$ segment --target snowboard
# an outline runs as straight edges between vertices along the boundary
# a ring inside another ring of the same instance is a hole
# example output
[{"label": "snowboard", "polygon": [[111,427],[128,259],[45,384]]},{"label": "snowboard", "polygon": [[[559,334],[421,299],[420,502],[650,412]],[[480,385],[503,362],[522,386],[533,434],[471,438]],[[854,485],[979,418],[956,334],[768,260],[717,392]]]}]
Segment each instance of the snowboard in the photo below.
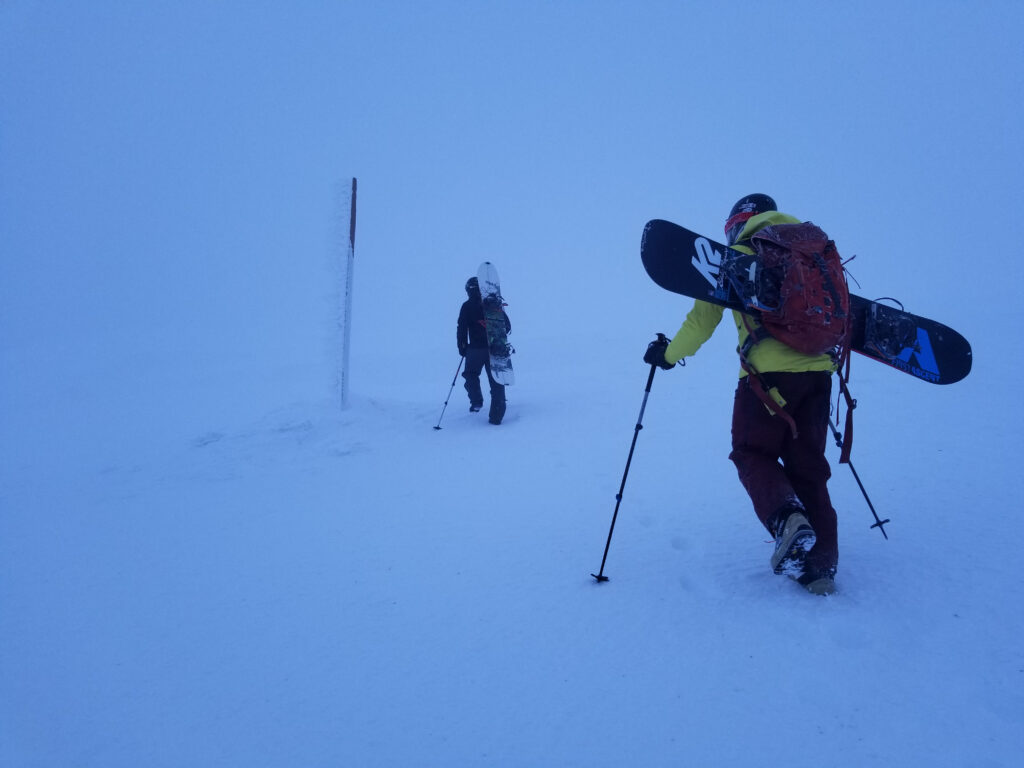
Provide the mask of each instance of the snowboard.
[{"label": "snowboard", "polygon": [[[907,312],[902,309],[850,294],[851,332],[850,349],[924,381],[939,384],[950,384],[965,378],[971,370],[972,352],[970,345],[960,333],[939,322]],[[645,269],[654,282],[666,290],[742,312],[748,311],[733,282],[719,273],[724,258],[728,264],[749,265],[752,257],[668,221],[657,219],[646,223],[641,244],[641,256]]]},{"label": "snowboard", "polygon": [[486,326],[491,375],[499,383],[506,386],[515,383],[510,354],[513,350],[507,339],[504,309],[505,304],[501,295],[499,277],[496,269],[491,262],[483,262],[480,266],[477,274]]}]

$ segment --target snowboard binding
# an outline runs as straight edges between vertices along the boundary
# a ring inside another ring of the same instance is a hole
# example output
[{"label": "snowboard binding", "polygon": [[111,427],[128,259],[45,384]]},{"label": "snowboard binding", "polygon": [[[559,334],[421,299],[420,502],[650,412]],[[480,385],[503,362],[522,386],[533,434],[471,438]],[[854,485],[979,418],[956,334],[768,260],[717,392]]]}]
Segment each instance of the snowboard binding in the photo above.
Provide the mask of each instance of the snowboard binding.
[{"label": "snowboard binding", "polygon": [[899,357],[908,347],[918,353],[917,325],[903,310],[902,304],[894,299],[887,299],[901,305],[899,309],[876,303],[872,303],[865,319],[864,346],[885,359],[892,360]]}]

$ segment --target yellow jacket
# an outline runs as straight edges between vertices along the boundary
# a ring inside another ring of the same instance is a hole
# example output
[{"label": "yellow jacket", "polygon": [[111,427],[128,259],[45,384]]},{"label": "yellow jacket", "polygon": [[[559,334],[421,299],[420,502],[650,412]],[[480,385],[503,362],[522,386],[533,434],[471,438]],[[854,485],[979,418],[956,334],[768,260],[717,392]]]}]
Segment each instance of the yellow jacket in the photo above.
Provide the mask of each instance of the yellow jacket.
[{"label": "yellow jacket", "polygon": [[[805,355],[773,338],[768,338],[752,346],[747,356],[749,362],[759,372],[784,372],[835,371],[835,363],[830,355]],[[724,308],[701,300],[696,300],[693,307],[666,349],[665,358],[668,363],[675,363],[685,357],[692,356],[713,334],[722,319]],[[747,253],[754,253],[751,249],[741,244],[757,231],[769,225],[789,223],[801,223],[798,219],[783,213],[772,211],[756,215],[749,220],[740,235],[734,249]],[[742,313],[732,310],[733,319],[738,333],[738,349],[742,348],[749,334]],[[745,320],[755,329],[760,325],[749,314]],[[740,377],[748,375],[741,367]]]}]

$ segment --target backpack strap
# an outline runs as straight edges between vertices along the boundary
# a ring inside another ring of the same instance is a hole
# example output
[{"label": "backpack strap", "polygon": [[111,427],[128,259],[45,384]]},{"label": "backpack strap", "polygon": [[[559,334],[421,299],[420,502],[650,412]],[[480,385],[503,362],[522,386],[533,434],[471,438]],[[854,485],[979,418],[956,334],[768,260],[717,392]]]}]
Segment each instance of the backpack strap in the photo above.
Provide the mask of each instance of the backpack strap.
[{"label": "backpack strap", "polygon": [[852,450],[853,432],[853,412],[857,405],[856,399],[852,397],[849,388],[850,364],[851,360],[849,347],[844,344],[842,354],[836,371],[840,386],[840,396],[846,400],[846,409],[845,423],[839,463],[849,463]]},{"label": "backpack strap", "polygon": [[744,325],[748,334],[742,346],[739,350],[741,361],[745,361],[751,349],[757,344],[772,336],[763,325],[758,325],[756,328],[751,326],[747,315],[743,313]]},{"label": "backpack strap", "polygon": [[[821,251],[817,251],[813,254],[814,262],[822,276],[823,282],[823,286],[828,292],[835,308],[838,317],[848,320],[848,317],[843,317],[842,306],[842,302],[840,298],[840,293],[831,276],[825,263],[823,252],[830,248],[835,252],[835,245],[833,240],[827,240],[825,246]],[[846,326],[849,327],[849,321]]]},{"label": "backpack strap", "polygon": [[[766,388],[761,373],[748,361],[747,352],[760,339],[750,342],[758,330],[763,332],[763,328],[755,329],[751,326],[747,315],[741,313],[744,324],[748,332],[748,337],[742,348],[738,349],[741,367],[747,374],[748,384],[756,396],[762,401],[773,416],[779,416],[788,424],[793,438],[797,440],[798,432],[795,421],[791,415],[785,411],[784,407],[771,396],[770,390]],[[767,338],[768,334],[765,332],[762,338]]]}]

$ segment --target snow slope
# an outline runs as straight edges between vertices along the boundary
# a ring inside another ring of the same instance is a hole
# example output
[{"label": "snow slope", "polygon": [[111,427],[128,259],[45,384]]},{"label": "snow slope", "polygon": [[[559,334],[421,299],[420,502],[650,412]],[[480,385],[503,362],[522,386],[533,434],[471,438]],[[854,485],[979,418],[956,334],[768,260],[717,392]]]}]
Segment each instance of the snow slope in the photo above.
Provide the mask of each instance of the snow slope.
[{"label": "snow slope", "polygon": [[[586,41],[568,35],[575,5],[538,5],[534,25],[503,4],[468,18],[459,4],[322,7],[312,4],[71,5],[64,10],[18,1],[0,9],[1,92],[7,106],[0,163],[0,766],[761,766],[1015,766],[1024,750],[1021,476],[1017,469],[1020,312],[996,233],[969,234],[957,223],[984,220],[1016,186],[1018,107],[994,96],[1022,78],[1012,44],[1024,26],[1012,3],[936,10],[924,32],[909,7],[878,31],[870,11],[844,10],[843,25],[809,5],[784,18],[833,35],[834,55],[817,70],[779,52],[781,78],[819,92],[846,117],[841,137],[809,138],[799,123],[750,117],[777,157],[758,168],[725,152],[750,138],[744,129],[691,120],[698,107],[717,110],[740,69],[711,55],[729,11],[607,4]],[[891,535],[883,540],[847,467],[835,465],[831,491],[840,515],[839,593],[817,599],[769,572],[769,545],[726,457],[736,354],[726,326],[685,366],[655,376],[601,585],[595,582],[648,371],[640,356],[655,332],[673,333],[690,305],[647,281],[638,257],[644,221],[664,217],[713,234],[735,198],[758,188],[831,231],[867,296],[890,295],[961,330],[974,344],[975,369],[963,383],[937,388],[857,358],[855,465]],[[453,334],[464,281],[485,258],[500,268],[517,353],[505,424],[469,412],[459,382],[435,431],[458,361]],[[351,406],[337,407],[339,210],[349,176],[360,176]],[[636,82],[680,89],[637,125]],[[686,21],[710,40],[682,50],[671,32]],[[359,79],[349,74],[339,50],[364,56]],[[496,92],[475,90],[477,77],[502,83]],[[963,60],[943,58],[956,38]],[[866,116],[892,109],[885,126]]]}]

